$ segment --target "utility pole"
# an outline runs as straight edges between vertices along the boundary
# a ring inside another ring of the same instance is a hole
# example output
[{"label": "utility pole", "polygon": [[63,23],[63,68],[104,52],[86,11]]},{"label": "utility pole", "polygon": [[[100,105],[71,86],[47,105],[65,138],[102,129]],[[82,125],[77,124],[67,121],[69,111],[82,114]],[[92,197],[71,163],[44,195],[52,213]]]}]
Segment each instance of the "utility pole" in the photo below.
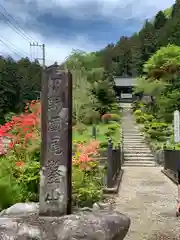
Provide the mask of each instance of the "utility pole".
[{"label": "utility pole", "polygon": [[36,43],[32,42],[34,43],[30,43],[30,48],[33,47],[40,47],[42,50],[42,57],[41,58],[37,57],[36,59],[38,60],[42,60],[42,65],[44,70],[45,68],[45,59],[46,61],[45,56],[45,44],[39,45],[41,44]]},{"label": "utility pole", "polygon": [[41,100],[41,93],[43,90],[43,84],[44,86],[43,82],[45,81],[46,77],[45,71],[46,67],[45,62],[46,58],[45,57],[45,44],[39,45],[41,44],[36,43],[32,42],[34,43],[30,43],[30,48],[33,47],[40,47],[42,50],[42,56],[40,59],[39,57],[35,59],[40,60],[42,60],[42,69],[43,67],[42,72],[41,87],[40,98]]}]

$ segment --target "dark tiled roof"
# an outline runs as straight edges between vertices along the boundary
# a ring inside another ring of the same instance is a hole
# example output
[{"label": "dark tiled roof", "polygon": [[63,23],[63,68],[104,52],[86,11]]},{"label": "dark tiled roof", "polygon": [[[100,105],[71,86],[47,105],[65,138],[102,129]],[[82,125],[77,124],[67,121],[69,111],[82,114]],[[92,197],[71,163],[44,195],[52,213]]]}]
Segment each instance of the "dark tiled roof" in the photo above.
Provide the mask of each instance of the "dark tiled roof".
[{"label": "dark tiled roof", "polygon": [[120,86],[124,87],[122,86],[127,87],[125,86],[129,87],[127,86],[132,86],[132,87],[136,85],[136,78],[130,77],[114,77],[115,85],[120,87]]}]

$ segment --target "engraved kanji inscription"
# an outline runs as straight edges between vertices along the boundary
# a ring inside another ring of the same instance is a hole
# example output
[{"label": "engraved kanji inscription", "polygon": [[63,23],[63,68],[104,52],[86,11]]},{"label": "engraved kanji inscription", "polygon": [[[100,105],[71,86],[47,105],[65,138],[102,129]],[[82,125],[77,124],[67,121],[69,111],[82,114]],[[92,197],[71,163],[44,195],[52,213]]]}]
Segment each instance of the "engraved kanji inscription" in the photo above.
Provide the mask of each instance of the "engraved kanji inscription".
[{"label": "engraved kanji inscription", "polygon": [[48,95],[53,95],[57,93],[58,92],[59,92],[61,86],[62,80],[58,78],[57,79],[53,79],[52,81],[52,79],[48,81],[48,88],[49,90]]},{"label": "engraved kanji inscription", "polygon": [[52,153],[56,155],[62,155],[62,150],[60,146],[61,146],[60,143],[60,136],[55,136],[52,140],[50,147],[51,154]]},{"label": "engraved kanji inscription", "polygon": [[58,200],[62,201],[63,199],[63,194],[61,193],[56,189],[52,189],[54,188],[50,189],[50,190],[46,192],[45,199],[45,201],[54,201],[52,200],[58,201]]},{"label": "engraved kanji inscription", "polygon": [[48,126],[48,131],[53,132],[57,132],[61,130],[62,126],[62,119],[59,117],[56,117],[52,118],[50,121],[49,119]]},{"label": "engraved kanji inscription", "polygon": [[63,182],[63,180],[65,176],[65,174],[61,168],[57,166],[58,165],[51,160],[53,159],[49,159],[48,163],[47,164],[46,170],[47,182],[48,184],[51,183],[49,184],[54,183],[59,183]]},{"label": "engraved kanji inscription", "polygon": [[63,103],[62,102],[61,97],[49,97],[48,100],[48,111],[52,118],[53,117],[58,116],[61,111],[63,107]]}]

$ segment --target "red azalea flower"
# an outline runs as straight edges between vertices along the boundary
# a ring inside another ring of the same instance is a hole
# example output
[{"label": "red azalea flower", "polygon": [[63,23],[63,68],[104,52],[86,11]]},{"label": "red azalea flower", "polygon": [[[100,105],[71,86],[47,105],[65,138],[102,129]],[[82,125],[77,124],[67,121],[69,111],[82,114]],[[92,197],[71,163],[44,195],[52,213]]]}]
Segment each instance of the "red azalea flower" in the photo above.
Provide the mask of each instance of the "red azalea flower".
[{"label": "red azalea flower", "polygon": [[16,162],[16,166],[19,167],[23,167],[24,166],[24,162],[20,161],[18,162]]}]

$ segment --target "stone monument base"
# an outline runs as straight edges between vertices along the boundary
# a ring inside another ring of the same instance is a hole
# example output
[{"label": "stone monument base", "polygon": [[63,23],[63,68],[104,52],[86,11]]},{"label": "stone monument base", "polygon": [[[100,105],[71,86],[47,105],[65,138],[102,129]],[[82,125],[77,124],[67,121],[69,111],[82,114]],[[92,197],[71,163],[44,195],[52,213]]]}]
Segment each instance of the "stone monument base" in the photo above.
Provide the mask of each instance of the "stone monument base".
[{"label": "stone monument base", "polygon": [[82,211],[75,214],[58,217],[42,217],[38,215],[37,209],[37,205],[31,205],[28,209],[25,203],[24,213],[16,214],[17,206],[22,207],[23,204],[16,205],[0,213],[0,240],[80,240],[119,240],[124,239],[128,231],[130,224],[130,219],[125,215],[118,212],[107,210],[86,211]]}]

